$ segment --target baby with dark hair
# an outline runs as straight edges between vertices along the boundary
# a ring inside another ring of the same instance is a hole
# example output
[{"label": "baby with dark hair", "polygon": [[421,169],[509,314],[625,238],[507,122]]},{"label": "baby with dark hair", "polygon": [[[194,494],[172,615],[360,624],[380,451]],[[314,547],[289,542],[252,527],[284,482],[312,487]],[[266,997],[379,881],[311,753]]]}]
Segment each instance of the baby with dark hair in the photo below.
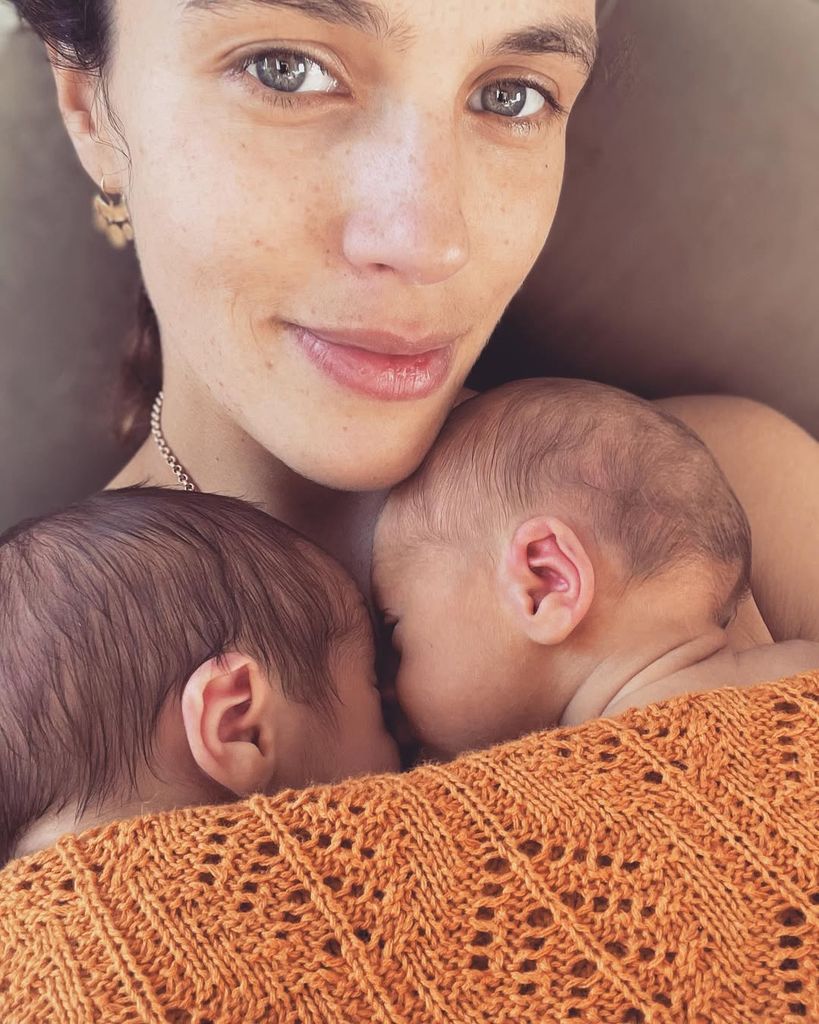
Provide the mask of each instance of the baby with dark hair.
[{"label": "baby with dark hair", "polygon": [[0,863],[51,844],[60,834],[113,819],[180,806],[224,802],[236,797],[397,768],[397,749],[385,729],[376,685],[372,628],[364,600],[345,572],[330,557],[255,507],[230,497],[147,488],[106,492],[54,515],[16,527],[0,539]]},{"label": "baby with dark hair", "polygon": [[691,691],[766,681],[819,666],[819,645],[799,641],[736,649],[726,630],[750,588],[751,533],[744,511],[709,451],[694,433],[675,418],[633,395],[591,382],[547,379],[517,382],[469,400],[454,411],[432,451],[415,475],[391,493],[376,530],[373,588],[400,658],[394,691],[415,736],[432,755],[448,756],[558,724],[570,725]]}]

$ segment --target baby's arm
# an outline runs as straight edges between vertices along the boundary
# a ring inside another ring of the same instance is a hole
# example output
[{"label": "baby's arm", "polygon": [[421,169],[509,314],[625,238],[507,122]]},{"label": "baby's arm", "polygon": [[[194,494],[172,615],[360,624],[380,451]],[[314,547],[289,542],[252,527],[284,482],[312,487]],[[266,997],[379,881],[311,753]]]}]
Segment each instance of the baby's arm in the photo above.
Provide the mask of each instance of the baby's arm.
[{"label": "baby's arm", "polygon": [[744,687],[776,680],[819,668],[819,642],[796,640],[759,646],[739,652],[726,649],[706,661],[670,677],[642,687],[612,701],[602,713],[602,717],[612,717],[634,707],[642,707],[688,693],[706,691],[728,686]]}]

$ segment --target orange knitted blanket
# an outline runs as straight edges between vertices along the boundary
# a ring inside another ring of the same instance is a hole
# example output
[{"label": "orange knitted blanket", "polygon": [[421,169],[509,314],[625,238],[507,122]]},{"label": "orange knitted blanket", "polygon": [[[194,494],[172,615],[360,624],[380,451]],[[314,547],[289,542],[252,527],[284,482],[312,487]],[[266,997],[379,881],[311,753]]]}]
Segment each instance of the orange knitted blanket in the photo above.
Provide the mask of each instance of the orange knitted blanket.
[{"label": "orange knitted blanket", "polygon": [[574,728],[540,734],[451,764],[213,808],[185,810],[132,820],[69,838],[0,872],[0,1020],[5,1024],[164,1022],[180,1024],[470,1022],[722,1022],[778,1024],[819,1018],[819,672],[768,685],[700,694]]}]

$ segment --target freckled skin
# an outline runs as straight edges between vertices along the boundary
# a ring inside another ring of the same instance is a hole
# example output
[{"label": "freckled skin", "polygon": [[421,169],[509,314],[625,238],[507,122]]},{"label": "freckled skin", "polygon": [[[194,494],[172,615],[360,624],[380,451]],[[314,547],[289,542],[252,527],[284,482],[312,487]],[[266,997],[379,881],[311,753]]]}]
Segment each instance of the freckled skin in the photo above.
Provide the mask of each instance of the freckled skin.
[{"label": "freckled skin", "polygon": [[[406,22],[397,42],[376,40],[362,33],[285,11],[249,7],[229,16],[197,15],[186,20],[163,0],[144,0],[138,6],[120,0],[115,5],[118,30],[108,92],[132,160],[129,199],[145,281],[162,326],[168,416],[180,449],[196,454],[204,425],[212,448],[234,445],[237,430],[302,477],[345,490],[372,489],[394,483],[413,469],[433,439],[493,328],[530,269],[551,227],[564,171],[565,119],[554,116],[526,136],[508,129],[497,114],[468,110],[468,98],[485,85],[516,75],[535,77],[571,108],[584,82],[585,71],[564,55],[481,57],[502,35],[566,13],[594,24],[592,0],[518,0],[503,4],[385,2],[389,14]],[[347,393],[311,367],[285,336],[281,323],[289,319],[317,326],[397,328],[418,333],[445,331],[461,335],[451,375],[442,391],[424,400],[389,404]],[[289,110],[264,103],[258,79],[230,77],[222,70],[236,57],[280,43],[311,50],[329,65],[346,96],[311,93],[310,103]]]}]

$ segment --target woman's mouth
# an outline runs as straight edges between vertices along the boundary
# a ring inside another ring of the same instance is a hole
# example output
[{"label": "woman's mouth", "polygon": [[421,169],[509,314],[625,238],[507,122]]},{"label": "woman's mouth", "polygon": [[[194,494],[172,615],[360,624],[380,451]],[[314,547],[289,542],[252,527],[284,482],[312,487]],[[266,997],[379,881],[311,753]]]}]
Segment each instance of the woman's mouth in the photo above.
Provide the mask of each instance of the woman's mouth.
[{"label": "woman's mouth", "polygon": [[412,340],[394,334],[365,331],[338,332],[319,329],[312,330],[297,324],[287,324],[290,334],[312,363],[338,384],[360,394],[381,400],[396,401],[427,398],[440,389],[446,381],[452,364],[454,340],[441,335]]}]

